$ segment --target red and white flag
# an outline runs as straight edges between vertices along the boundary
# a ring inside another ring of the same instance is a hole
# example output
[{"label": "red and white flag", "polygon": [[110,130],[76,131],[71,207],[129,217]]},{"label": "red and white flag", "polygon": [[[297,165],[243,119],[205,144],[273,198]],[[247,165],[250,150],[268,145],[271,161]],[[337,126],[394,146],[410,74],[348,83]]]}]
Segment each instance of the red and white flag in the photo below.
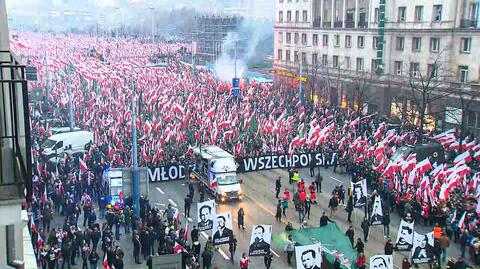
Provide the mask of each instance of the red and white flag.
[{"label": "red and white flag", "polygon": [[184,241],[187,242],[188,240],[189,228],[189,224],[187,220],[185,231],[183,237],[184,237]]},{"label": "red and white flag", "polygon": [[465,152],[459,155],[455,158],[453,163],[456,164],[462,161],[466,162],[464,163],[469,163],[472,159],[470,155],[469,151],[465,151]]},{"label": "red and white flag", "polygon": [[103,262],[103,265],[104,269],[110,269],[110,265],[109,267],[108,262],[107,255],[105,254]]},{"label": "red and white flag", "polygon": [[87,164],[86,164],[82,158],[79,158],[79,161],[80,171],[84,172],[88,170]]}]

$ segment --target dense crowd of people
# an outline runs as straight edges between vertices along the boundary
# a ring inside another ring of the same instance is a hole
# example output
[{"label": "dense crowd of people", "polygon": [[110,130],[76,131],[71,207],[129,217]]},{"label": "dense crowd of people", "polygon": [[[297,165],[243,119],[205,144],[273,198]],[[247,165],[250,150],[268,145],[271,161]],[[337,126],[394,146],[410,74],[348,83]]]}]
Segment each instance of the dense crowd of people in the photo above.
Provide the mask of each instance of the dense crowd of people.
[{"label": "dense crowd of people", "polygon": [[[478,220],[478,188],[479,145],[473,136],[460,137],[459,132],[448,132],[436,136],[433,132],[419,135],[414,129],[403,126],[391,128],[384,117],[376,114],[366,115],[352,109],[306,101],[300,102],[296,92],[284,86],[273,91],[272,85],[243,81],[241,99],[232,96],[228,82],[219,81],[211,71],[200,69],[194,70],[180,60],[189,50],[189,45],[182,43],[165,43],[149,44],[140,39],[126,38],[96,40],[92,37],[77,35],[50,35],[35,33],[19,33],[12,42],[13,50],[38,69],[38,81],[29,83],[30,88],[48,87],[49,96],[31,107],[31,119],[34,166],[34,186],[35,200],[29,207],[32,223],[37,232],[33,238],[43,268],[53,268],[61,260],[62,266],[76,263],[77,255],[85,265],[90,263],[93,269],[102,258],[116,269],[123,268],[123,252],[116,244],[120,236],[119,228],[123,225],[126,233],[132,228],[132,242],[135,247],[135,261],[140,263],[140,252],[145,259],[156,253],[174,253],[180,248],[195,254],[184,258],[190,264],[211,260],[210,246],[200,255],[199,245],[187,244],[185,231],[169,207],[163,214],[143,199],[139,219],[134,216],[131,201],[112,205],[108,199],[108,188],[102,173],[111,167],[127,167],[131,165],[132,99],[138,103],[136,124],[138,135],[140,166],[157,166],[189,160],[193,147],[202,144],[217,145],[239,157],[306,152],[322,152],[336,172],[352,174],[352,183],[366,178],[369,188],[375,192],[369,201],[370,206],[379,194],[388,213],[397,210],[400,216],[443,228],[446,235],[461,245],[463,252],[469,249],[473,261],[480,263],[480,224]],[[75,125],[94,134],[94,141],[79,155],[70,155],[55,161],[41,157],[42,143],[51,135],[51,127],[69,126],[68,105],[70,97],[73,104]],[[447,154],[446,165],[432,163],[429,168],[417,167],[422,160],[415,160],[410,168],[408,155],[393,161],[394,153],[405,144],[412,145],[427,138],[441,142]],[[290,194],[288,188],[280,198],[281,186],[277,186],[277,221],[284,215],[291,195],[301,223],[309,216],[311,204],[316,202],[316,193],[321,191],[321,176],[317,175],[315,185],[299,185],[295,194]],[[351,208],[351,191],[339,185],[334,191],[329,204],[330,217],[334,219],[339,202]],[[63,227],[50,227],[54,215],[64,216]],[[166,66],[144,67],[153,63],[166,62]],[[85,171],[80,166],[80,159],[88,165]],[[83,225],[78,221],[83,211]],[[100,256],[97,247],[100,242],[102,251]],[[291,178],[296,176],[292,169]]]}]

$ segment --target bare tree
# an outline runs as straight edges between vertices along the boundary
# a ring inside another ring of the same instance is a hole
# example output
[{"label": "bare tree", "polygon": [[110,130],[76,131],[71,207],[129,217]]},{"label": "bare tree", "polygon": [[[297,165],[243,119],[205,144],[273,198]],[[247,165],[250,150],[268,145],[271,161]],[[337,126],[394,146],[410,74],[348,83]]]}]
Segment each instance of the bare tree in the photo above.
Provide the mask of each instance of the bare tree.
[{"label": "bare tree", "polygon": [[[471,88],[471,86],[467,84],[461,84],[451,90],[452,94],[452,97],[457,98],[459,102],[459,107],[460,108],[456,109],[446,107],[446,114],[452,116],[449,118],[453,119],[460,128],[460,132],[459,151],[460,155],[463,152],[462,145],[467,132],[467,118],[468,112],[473,112],[472,108],[474,103],[480,101],[480,91]],[[461,110],[460,117],[458,117],[458,110],[459,109]]]},{"label": "bare tree", "polygon": [[[365,106],[368,101],[369,97],[369,93],[371,86],[371,81],[373,74],[374,73],[370,73],[370,77],[364,75],[360,75],[358,76],[354,79],[353,80],[351,84],[352,95],[354,99],[354,102],[352,102],[352,109],[359,113],[364,110]],[[356,106],[354,105],[357,104]]]},{"label": "bare tree", "polygon": [[[437,104],[443,99],[451,95],[452,73],[443,67],[441,59],[445,52],[445,50],[438,53],[431,61],[426,71],[421,69],[418,63],[412,62],[409,67],[409,74],[406,82],[408,89],[410,106],[397,105],[402,114],[402,120],[416,128],[417,132],[417,139],[419,142],[423,141],[424,128],[428,119],[434,118],[440,114],[445,113],[445,110],[435,110],[433,106]],[[403,99],[397,94],[396,102]]]}]

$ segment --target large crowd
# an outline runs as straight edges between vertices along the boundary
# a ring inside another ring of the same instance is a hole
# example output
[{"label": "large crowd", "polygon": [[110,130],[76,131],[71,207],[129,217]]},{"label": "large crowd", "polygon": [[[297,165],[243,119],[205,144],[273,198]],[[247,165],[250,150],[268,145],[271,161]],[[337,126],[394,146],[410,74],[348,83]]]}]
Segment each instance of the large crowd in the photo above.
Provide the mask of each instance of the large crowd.
[{"label": "large crowd", "polygon": [[[33,226],[38,231],[33,238],[43,268],[53,268],[61,260],[63,264],[75,263],[77,255],[85,263],[97,264],[104,257],[106,262],[118,269],[123,267],[123,252],[115,243],[120,237],[119,229],[123,226],[126,232],[133,231],[132,242],[147,259],[152,253],[172,253],[178,250],[178,246],[198,255],[184,258],[193,264],[198,261],[200,251],[195,245],[186,243],[183,227],[175,219],[175,213],[168,209],[162,214],[143,199],[140,218],[134,217],[131,201],[111,206],[107,200],[107,187],[103,179],[103,171],[112,167],[127,167],[131,165],[132,97],[138,104],[136,124],[138,136],[139,166],[157,166],[189,159],[193,147],[203,144],[217,145],[239,157],[301,152],[321,152],[329,156],[338,156],[332,164],[338,171],[352,174],[352,182],[366,178],[370,188],[383,197],[384,208],[396,209],[402,217],[410,216],[419,223],[442,226],[447,234],[461,245],[463,250],[470,249],[474,262],[480,262],[480,230],[477,189],[480,146],[473,136],[460,137],[459,132],[425,133],[420,138],[416,131],[402,126],[391,128],[385,117],[378,115],[365,115],[352,109],[306,101],[300,102],[296,91],[284,86],[274,90],[272,85],[241,81],[241,99],[231,96],[229,83],[218,80],[212,72],[201,68],[195,70],[180,60],[191,50],[188,43],[161,43],[151,44],[137,38],[102,39],[81,35],[45,34],[22,32],[11,40],[12,49],[29,64],[37,67],[39,80],[29,83],[29,89],[42,88],[45,96],[47,85],[49,96],[31,106],[32,149],[34,161],[34,201],[29,207]],[[75,127],[93,132],[94,140],[82,155],[68,156],[55,162],[41,157],[41,145],[51,134],[51,127],[69,126],[68,102],[70,97],[73,103]],[[403,144],[415,145],[419,140],[438,140],[444,146],[447,157],[445,165],[432,164],[424,168],[422,160],[412,160],[407,155],[393,161],[392,157]],[[66,217],[63,226],[52,228],[50,223],[56,214]],[[80,157],[87,164],[88,170],[80,169]],[[341,198],[348,192],[342,189],[334,193]],[[103,255],[99,255],[97,249],[99,242]],[[83,224],[78,222],[83,211]],[[159,245],[156,250],[153,246],[157,240]]]}]

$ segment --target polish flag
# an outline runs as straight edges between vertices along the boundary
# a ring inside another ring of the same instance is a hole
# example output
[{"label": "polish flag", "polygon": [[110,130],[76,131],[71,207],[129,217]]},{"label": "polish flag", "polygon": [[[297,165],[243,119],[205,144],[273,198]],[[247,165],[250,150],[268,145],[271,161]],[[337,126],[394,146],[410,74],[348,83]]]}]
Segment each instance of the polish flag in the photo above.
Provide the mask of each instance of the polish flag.
[{"label": "polish flag", "polygon": [[416,153],[413,153],[408,156],[406,161],[403,163],[402,168],[402,172],[405,173],[413,170],[415,167],[417,163],[416,162]]},{"label": "polish flag", "polygon": [[469,152],[467,151],[465,151],[465,152],[459,155],[455,158],[453,163],[456,164],[462,161],[466,161],[464,162],[467,163],[471,161],[472,159]]},{"label": "polish flag", "polygon": [[473,157],[477,160],[480,160],[480,150],[479,150],[475,152]]},{"label": "polish flag", "polygon": [[110,265],[109,267],[108,262],[107,255],[105,254],[103,262],[103,265],[104,269],[110,269]]},{"label": "polish flag", "polygon": [[187,220],[185,231],[183,237],[184,237],[184,241],[187,242],[188,240],[189,228],[189,224]]},{"label": "polish flag", "polygon": [[359,125],[360,121],[360,117],[357,118],[350,123],[350,127],[355,127],[353,126]]},{"label": "polish flag", "polygon": [[41,236],[39,235],[41,234],[38,234],[37,245],[37,249],[40,249],[43,243],[43,240]]},{"label": "polish flag", "polygon": [[432,169],[432,166],[428,158],[427,158],[422,161],[418,163],[417,163],[416,167],[418,172],[421,174]]},{"label": "polish flag", "polygon": [[86,164],[82,158],[79,158],[79,161],[80,171],[84,172],[88,170],[87,164]]},{"label": "polish flag", "polygon": [[47,200],[47,189],[45,184],[44,191],[41,198],[41,202],[43,202]]},{"label": "polish flag", "polygon": [[212,117],[215,115],[215,107],[212,107],[206,114],[206,116],[207,118]]},{"label": "polish flag", "polygon": [[31,217],[31,230],[36,233],[38,233],[38,230],[33,219],[33,214]]},{"label": "polish flag", "polygon": [[466,213],[466,210],[459,221],[458,226],[462,231],[465,227],[465,219],[467,211]]},{"label": "polish flag", "polygon": [[176,242],[175,243],[173,250],[173,253],[176,254],[183,252],[187,252],[186,251],[181,245]]}]

